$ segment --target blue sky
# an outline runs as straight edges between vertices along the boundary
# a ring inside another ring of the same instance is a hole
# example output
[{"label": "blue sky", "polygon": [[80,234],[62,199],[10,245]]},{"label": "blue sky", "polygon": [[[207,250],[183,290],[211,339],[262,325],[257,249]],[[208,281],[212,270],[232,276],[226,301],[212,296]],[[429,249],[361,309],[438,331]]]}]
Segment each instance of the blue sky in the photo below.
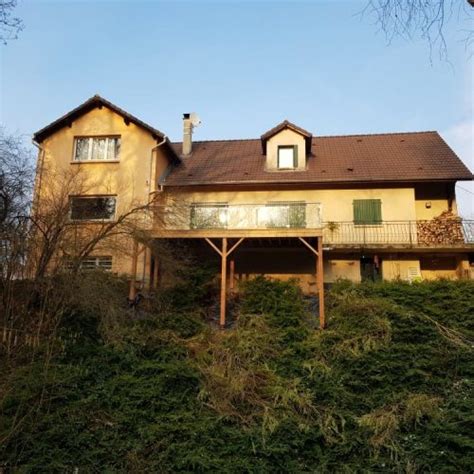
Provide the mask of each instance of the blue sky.
[{"label": "blue sky", "polygon": [[[455,18],[446,25],[445,33],[448,44],[449,63],[438,59],[435,53],[431,64],[428,45],[420,39],[409,41],[397,39],[389,45],[370,17],[359,17],[366,1],[284,1],[240,2],[124,1],[19,0],[17,12],[27,26],[18,39],[1,48],[0,121],[10,131],[29,135],[94,94],[98,93],[163,131],[173,140],[181,139],[181,113],[197,111],[204,123],[196,130],[195,139],[208,139],[256,137],[285,118],[319,135],[405,131],[438,130],[473,171],[473,61],[462,40],[469,25]],[[474,194],[474,185],[462,182],[458,194],[463,214],[474,219]]]}]

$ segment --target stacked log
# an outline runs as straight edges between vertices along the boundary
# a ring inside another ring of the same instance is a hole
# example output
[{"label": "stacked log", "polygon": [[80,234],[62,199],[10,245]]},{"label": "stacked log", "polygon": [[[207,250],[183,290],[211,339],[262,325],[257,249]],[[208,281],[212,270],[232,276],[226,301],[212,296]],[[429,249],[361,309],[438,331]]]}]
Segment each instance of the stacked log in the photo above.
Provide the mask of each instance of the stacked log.
[{"label": "stacked log", "polygon": [[441,215],[429,221],[423,221],[417,222],[418,244],[428,246],[445,245],[458,245],[464,243],[464,237],[462,227],[462,220],[449,211],[444,211]]}]

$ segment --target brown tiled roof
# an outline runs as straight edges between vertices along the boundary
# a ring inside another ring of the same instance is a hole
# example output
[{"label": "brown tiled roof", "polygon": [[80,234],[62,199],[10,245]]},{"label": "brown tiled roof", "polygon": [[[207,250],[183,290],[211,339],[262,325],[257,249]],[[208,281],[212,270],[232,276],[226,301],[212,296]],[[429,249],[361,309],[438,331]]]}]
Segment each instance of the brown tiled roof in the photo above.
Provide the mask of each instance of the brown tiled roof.
[{"label": "brown tiled roof", "polygon": [[[166,136],[162,132],[146,123],[107,100],[99,95],[94,95],[86,101],[40,130],[33,135],[34,140],[39,143],[59,130],[69,125],[75,120],[90,111],[98,107],[106,107],[124,118],[124,120],[134,124],[146,130],[157,140],[163,140]],[[174,149],[166,137],[166,143],[167,147],[177,162],[180,156],[175,154]]]},{"label": "brown tiled roof", "polygon": [[[423,132],[317,137],[313,137],[311,151],[307,158],[307,169],[300,171],[265,171],[265,157],[262,153],[260,139],[211,141],[194,142],[191,156],[182,159],[182,163],[171,172],[163,184],[170,186],[203,185],[211,184],[294,183],[327,184],[332,183],[403,182],[445,180],[471,180],[474,176],[444,141],[436,131]],[[181,154],[181,143],[173,143],[176,152]]]}]

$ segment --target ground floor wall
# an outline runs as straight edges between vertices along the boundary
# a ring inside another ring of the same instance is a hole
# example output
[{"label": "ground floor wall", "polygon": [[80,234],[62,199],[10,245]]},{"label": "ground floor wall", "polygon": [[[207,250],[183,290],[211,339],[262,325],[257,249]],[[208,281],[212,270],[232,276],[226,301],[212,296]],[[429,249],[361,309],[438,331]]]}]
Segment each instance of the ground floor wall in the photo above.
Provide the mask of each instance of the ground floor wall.
[{"label": "ground floor wall", "polygon": [[[369,250],[346,252],[328,250],[324,251],[324,283],[332,283],[340,279],[347,279],[357,283],[363,280],[402,280],[407,281],[430,280],[440,278],[456,279],[461,278],[474,278],[474,264],[468,254],[426,253],[401,252],[395,253],[383,253]],[[242,245],[229,257],[228,268],[229,286],[237,288],[239,283],[260,275],[282,280],[297,279],[305,293],[317,293],[316,270],[316,256],[302,244],[297,242],[291,243],[286,242],[282,247],[273,246],[249,247]],[[136,279],[138,288],[147,287],[153,279],[154,268],[160,260],[159,255],[154,257],[148,248],[138,254]],[[194,248],[197,264],[214,263],[218,273],[220,266],[220,256],[202,240],[196,239]],[[132,243],[129,251],[111,252],[113,256],[112,272],[130,275],[132,268]],[[162,268],[159,275],[165,275],[166,269]],[[95,253],[105,254],[102,249]]]},{"label": "ground floor wall", "polygon": [[[316,273],[316,258],[307,248],[295,249],[261,249],[243,250],[234,256],[235,274],[236,283],[261,275],[281,280],[298,279],[304,292],[315,293],[317,288]],[[359,282],[361,278],[359,261],[350,255],[343,255],[336,257],[324,257],[324,281],[328,283],[344,278]]]},{"label": "ground floor wall", "polygon": [[[339,254],[327,252],[324,258],[324,283],[332,283],[339,279],[347,279],[357,283],[363,280],[384,280],[391,281],[395,280],[412,281],[428,280],[440,278],[456,279],[473,277],[474,267],[469,262],[469,256],[465,254],[457,255],[423,254],[378,254],[371,252]],[[235,277],[237,281],[242,281],[257,275],[263,275],[284,280],[295,278],[299,280],[305,292],[315,292],[316,287],[315,264],[315,257],[305,249],[297,250],[275,250],[261,251],[257,250],[239,253],[235,259]]]}]

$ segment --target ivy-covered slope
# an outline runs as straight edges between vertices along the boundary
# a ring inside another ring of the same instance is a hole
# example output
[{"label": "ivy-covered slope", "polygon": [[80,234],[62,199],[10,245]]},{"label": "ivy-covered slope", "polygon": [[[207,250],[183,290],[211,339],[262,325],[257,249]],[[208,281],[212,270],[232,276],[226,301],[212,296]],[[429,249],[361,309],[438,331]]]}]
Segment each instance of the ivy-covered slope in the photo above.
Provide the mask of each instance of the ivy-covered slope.
[{"label": "ivy-covered slope", "polygon": [[2,369],[0,420],[0,466],[20,468],[20,472],[62,471],[79,467],[79,471],[224,472],[470,472],[474,463],[474,399],[473,395],[474,283],[442,281],[416,284],[382,283],[367,285],[337,284],[328,295],[328,330],[318,331],[296,284],[257,279],[242,287],[239,322],[233,330],[220,331],[203,324],[202,309],[213,290],[203,279],[195,278],[189,287],[184,284],[149,303],[149,311],[133,319],[125,308],[123,317],[113,324],[113,337],[98,310],[94,313],[77,305],[62,323],[62,344],[50,360],[39,354],[34,361]]}]

